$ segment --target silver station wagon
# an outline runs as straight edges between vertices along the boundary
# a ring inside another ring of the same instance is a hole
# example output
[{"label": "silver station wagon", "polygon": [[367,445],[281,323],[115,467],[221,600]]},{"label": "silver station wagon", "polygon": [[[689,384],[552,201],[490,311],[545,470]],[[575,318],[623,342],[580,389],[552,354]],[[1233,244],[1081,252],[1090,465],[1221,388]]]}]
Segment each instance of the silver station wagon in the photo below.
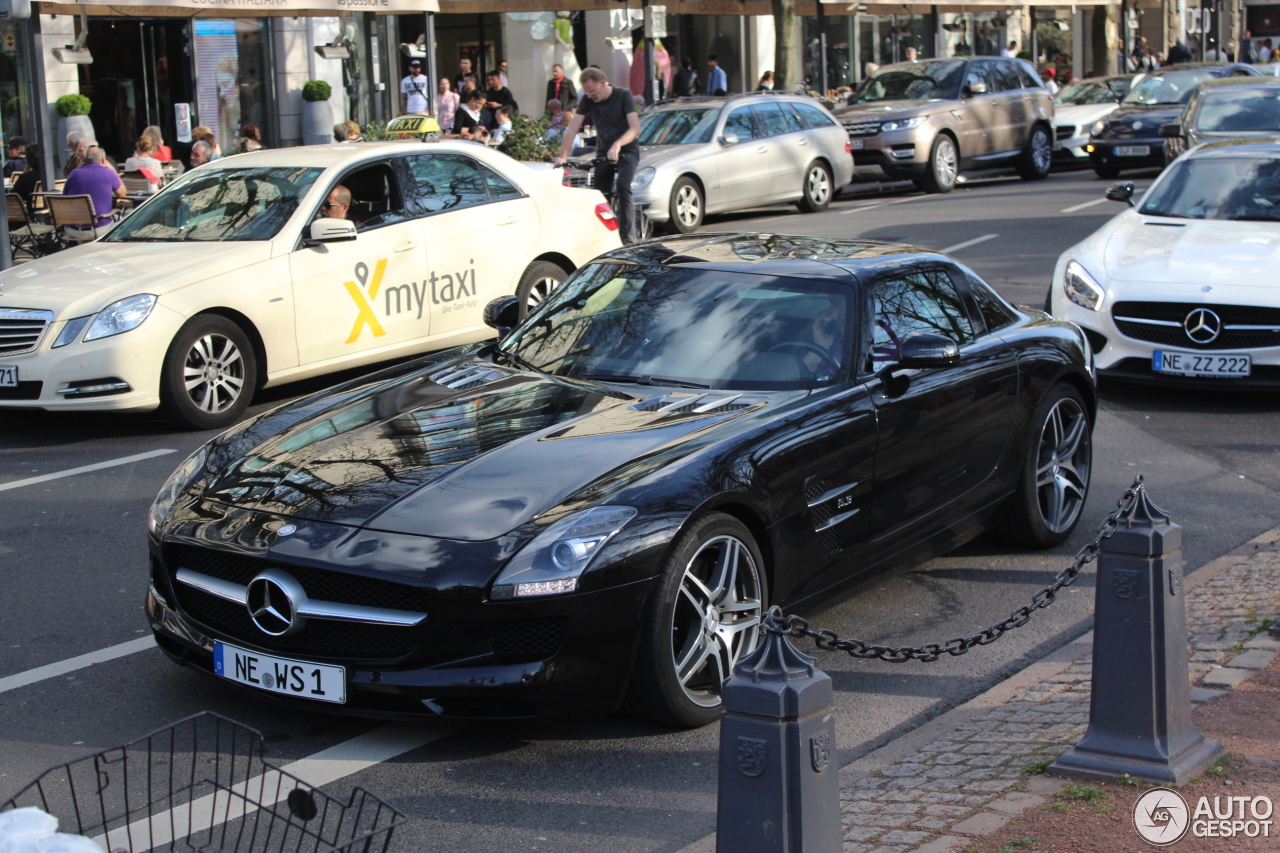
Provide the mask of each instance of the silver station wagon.
[{"label": "silver station wagon", "polygon": [[798,93],[753,93],[727,97],[684,98],[657,104],[641,116],[641,159],[633,184],[635,204],[646,207],[651,222],[685,234],[698,228],[706,214],[794,201],[806,213],[825,209],[837,191],[849,183],[853,174],[853,160],[846,132],[828,111],[815,100]]}]

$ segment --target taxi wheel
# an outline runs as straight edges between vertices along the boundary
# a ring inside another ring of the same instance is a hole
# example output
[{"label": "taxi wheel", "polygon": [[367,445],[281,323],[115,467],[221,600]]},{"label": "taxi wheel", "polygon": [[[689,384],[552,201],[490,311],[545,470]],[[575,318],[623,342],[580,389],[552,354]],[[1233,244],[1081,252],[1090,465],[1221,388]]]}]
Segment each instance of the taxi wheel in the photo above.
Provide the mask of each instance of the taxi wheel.
[{"label": "taxi wheel", "polygon": [[189,320],[175,336],[164,359],[161,381],[161,411],[172,424],[185,429],[203,430],[224,428],[241,420],[251,401],[257,380],[256,355],[248,338],[240,327],[228,318],[204,313]]},{"label": "taxi wheel", "polygon": [[517,296],[520,302],[522,317],[535,308],[568,277],[568,273],[558,265],[547,261],[535,261],[526,269],[518,287]]}]

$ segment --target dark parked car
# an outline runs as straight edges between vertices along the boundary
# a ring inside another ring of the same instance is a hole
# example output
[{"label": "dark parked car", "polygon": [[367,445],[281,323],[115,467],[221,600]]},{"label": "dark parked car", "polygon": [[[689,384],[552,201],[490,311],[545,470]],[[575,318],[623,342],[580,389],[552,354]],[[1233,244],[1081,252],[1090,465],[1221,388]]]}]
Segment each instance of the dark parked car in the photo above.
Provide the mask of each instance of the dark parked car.
[{"label": "dark parked car", "polygon": [[[650,241],[604,255],[575,273],[497,344],[477,345],[398,366],[262,414],[210,442],[175,472],[150,512],[151,585],[146,607],[158,643],[173,659],[279,701],[352,713],[500,717],[607,711],[624,704],[670,725],[700,725],[717,719],[720,686],[736,659],[753,648],[766,607],[817,607],[851,579],[947,551],[995,526],[1032,547],[1062,543],[1078,522],[1089,484],[1095,391],[1090,352],[1079,327],[1011,306],[950,257],[904,245],[723,233]],[[485,314],[500,329],[516,323],[517,300],[503,296]]]},{"label": "dark parked car", "polygon": [[1160,132],[1165,139],[1165,160],[1171,162],[1192,147],[1204,142],[1253,136],[1270,140],[1280,129],[1280,77],[1234,77],[1206,81],[1199,86],[1177,120],[1162,126]]},{"label": "dark parked car", "polygon": [[1159,127],[1176,119],[1199,85],[1207,80],[1233,76],[1261,77],[1260,72],[1246,64],[1181,63],[1153,71],[1134,83],[1118,109],[1094,125],[1087,149],[1095,172],[1099,177],[1110,178],[1127,169],[1161,168],[1165,165],[1164,142]]}]

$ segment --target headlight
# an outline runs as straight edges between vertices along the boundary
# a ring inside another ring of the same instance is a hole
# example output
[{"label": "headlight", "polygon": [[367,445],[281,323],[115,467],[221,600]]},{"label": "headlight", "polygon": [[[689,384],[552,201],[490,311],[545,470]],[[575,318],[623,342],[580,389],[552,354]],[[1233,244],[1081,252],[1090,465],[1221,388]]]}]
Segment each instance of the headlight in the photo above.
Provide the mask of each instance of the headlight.
[{"label": "headlight", "polygon": [[68,320],[53,344],[51,348],[58,348],[73,343],[79,336],[89,322],[93,319],[91,315]]},{"label": "headlight", "polygon": [[1066,295],[1073,302],[1092,311],[1098,311],[1105,296],[1104,290],[1088,272],[1076,261],[1072,260],[1068,262],[1064,271],[1063,288]]},{"label": "headlight", "polygon": [[656,169],[652,167],[645,167],[637,172],[632,181],[631,185],[632,191],[644,189],[652,183],[656,175]]},{"label": "headlight", "polygon": [[885,132],[914,129],[922,125],[926,121],[926,116],[918,116],[909,118],[884,122],[881,126],[881,131]]},{"label": "headlight", "polygon": [[1099,120],[1092,125],[1091,134],[1096,135],[1102,133],[1105,129],[1107,125],[1106,120]]},{"label": "headlight", "polygon": [[203,468],[207,454],[207,445],[204,445],[182,463],[170,476],[152,503],[148,519],[148,526],[151,533],[155,535],[179,496],[193,481]]},{"label": "headlight", "polygon": [[94,318],[83,340],[88,341],[124,333],[138,327],[148,317],[156,302],[157,297],[149,294],[142,294],[121,299],[105,308]]},{"label": "headlight", "polygon": [[574,513],[552,524],[515,555],[498,577],[492,591],[492,599],[521,598],[569,593],[576,590],[579,578],[610,539],[620,531],[638,512],[632,507],[605,506]]}]

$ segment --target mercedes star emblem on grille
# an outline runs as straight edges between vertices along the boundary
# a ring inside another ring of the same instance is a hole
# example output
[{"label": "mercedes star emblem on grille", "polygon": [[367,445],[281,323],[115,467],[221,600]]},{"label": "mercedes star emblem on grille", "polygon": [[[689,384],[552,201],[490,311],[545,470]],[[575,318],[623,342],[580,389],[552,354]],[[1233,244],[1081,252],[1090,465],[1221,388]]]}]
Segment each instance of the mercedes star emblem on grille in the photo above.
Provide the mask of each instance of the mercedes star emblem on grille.
[{"label": "mercedes star emblem on grille", "polygon": [[246,589],[245,604],[251,619],[260,630],[273,637],[285,637],[296,633],[306,624],[306,619],[298,614],[298,604],[306,601],[305,592],[293,577],[278,570],[271,569],[261,573],[251,580]]},{"label": "mercedes star emblem on grille", "polygon": [[1183,321],[1183,328],[1189,339],[1198,344],[1208,344],[1215,340],[1222,331],[1222,321],[1216,313],[1209,309],[1201,308],[1190,312]]}]

